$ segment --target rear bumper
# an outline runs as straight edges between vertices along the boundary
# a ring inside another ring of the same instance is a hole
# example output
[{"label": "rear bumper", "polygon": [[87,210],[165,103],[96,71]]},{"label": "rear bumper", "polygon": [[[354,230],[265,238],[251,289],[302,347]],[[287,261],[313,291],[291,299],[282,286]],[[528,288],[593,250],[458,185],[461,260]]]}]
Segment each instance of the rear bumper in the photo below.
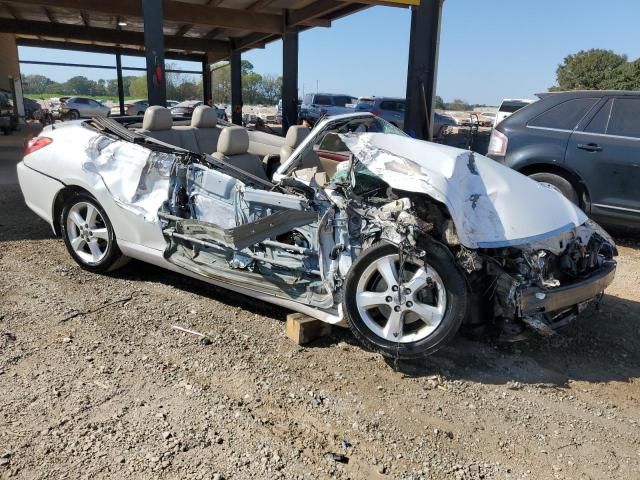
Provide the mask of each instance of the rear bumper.
[{"label": "rear bumper", "polygon": [[520,291],[520,307],[523,316],[529,316],[541,313],[550,313],[573,307],[594,298],[604,291],[613,281],[617,264],[610,260],[588,278],[574,282],[570,284],[550,289],[542,289],[538,287],[528,287]]}]

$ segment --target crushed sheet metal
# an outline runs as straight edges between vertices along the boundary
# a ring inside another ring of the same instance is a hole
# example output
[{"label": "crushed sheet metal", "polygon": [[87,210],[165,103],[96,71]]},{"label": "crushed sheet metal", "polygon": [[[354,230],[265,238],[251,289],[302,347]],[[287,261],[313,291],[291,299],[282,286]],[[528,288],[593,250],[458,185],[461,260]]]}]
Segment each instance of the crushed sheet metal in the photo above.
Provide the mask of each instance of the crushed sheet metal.
[{"label": "crushed sheet metal", "polygon": [[417,140],[405,136],[376,133],[340,134],[341,139],[353,154],[372,172],[394,188],[428,195],[447,206],[462,244],[468,248],[496,248],[509,245],[522,245],[534,240],[539,241],[583,224],[587,219],[586,215],[559,193],[483,156],[453,148]]},{"label": "crushed sheet metal", "polygon": [[85,171],[93,173],[97,176],[97,181],[103,183],[106,188],[114,199],[121,207],[141,216],[148,222],[156,222],[158,210],[168,195],[171,168],[176,158],[173,154],[152,151],[139,145],[124,141],[117,141],[103,135],[97,135],[91,139],[86,149],[87,157],[82,166]]}]

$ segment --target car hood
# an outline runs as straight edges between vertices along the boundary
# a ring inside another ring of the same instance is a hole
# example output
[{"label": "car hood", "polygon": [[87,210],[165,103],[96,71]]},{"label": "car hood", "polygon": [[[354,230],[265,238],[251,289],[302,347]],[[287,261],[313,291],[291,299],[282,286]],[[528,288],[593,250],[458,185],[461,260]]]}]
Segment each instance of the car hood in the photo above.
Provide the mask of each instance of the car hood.
[{"label": "car hood", "polygon": [[468,248],[494,248],[522,245],[554,236],[578,226],[587,221],[586,215],[559,192],[481,155],[468,151],[436,144],[398,135],[374,133],[340,135],[343,141],[356,158],[373,173],[395,189],[426,194],[447,206],[454,223],[461,243]]}]

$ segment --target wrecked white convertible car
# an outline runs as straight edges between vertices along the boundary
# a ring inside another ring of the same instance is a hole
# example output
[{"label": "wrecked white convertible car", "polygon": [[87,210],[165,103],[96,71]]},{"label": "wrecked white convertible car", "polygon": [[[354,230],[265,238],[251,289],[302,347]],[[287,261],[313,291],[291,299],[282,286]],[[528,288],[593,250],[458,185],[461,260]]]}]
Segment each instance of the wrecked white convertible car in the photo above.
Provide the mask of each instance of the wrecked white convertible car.
[{"label": "wrecked white convertible car", "polygon": [[506,339],[517,339],[532,329],[547,335],[572,320],[614,280],[616,247],[610,237],[560,194],[480,155],[412,139],[383,120],[368,114],[350,114],[323,120],[310,132],[302,127],[291,127],[285,139],[218,123],[213,109],[197,108],[191,126],[173,127],[169,112],[154,106],[146,112],[142,130],[133,131],[111,119],[97,119],[50,127],[30,143],[18,174],[27,204],[62,235],[71,255],[82,267],[97,272],[113,270],[130,256],[337,324],[346,324],[367,347],[396,358],[417,358],[434,352],[452,338],[463,324],[473,327],[488,325]]}]

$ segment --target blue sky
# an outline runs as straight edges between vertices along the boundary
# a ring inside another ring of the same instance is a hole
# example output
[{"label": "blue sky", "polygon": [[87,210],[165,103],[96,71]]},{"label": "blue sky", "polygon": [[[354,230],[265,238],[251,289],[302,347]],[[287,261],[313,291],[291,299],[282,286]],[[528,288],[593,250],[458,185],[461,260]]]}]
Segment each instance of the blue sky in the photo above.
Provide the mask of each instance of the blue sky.
[{"label": "blue sky", "polygon": [[[534,93],[545,90],[555,82],[555,68],[566,55],[588,48],[605,48],[626,54],[632,59],[640,58],[640,0],[609,0],[605,2],[593,0],[446,0],[443,15],[438,82],[438,94],[447,100],[459,97],[473,103],[497,104],[504,97],[532,97]],[[332,28],[318,28],[302,33],[300,37],[299,92],[321,90],[358,96],[371,95],[404,96],[408,50],[410,13],[408,9],[385,7],[374,7],[365,11],[334,22]],[[70,52],[52,52],[20,47],[20,59],[91,63],[113,65],[113,56]],[[244,55],[260,73],[282,73],[282,47],[279,41]],[[22,73],[43,73],[58,81],[80,73],[94,79],[115,77],[112,71],[31,66],[24,65]],[[124,63],[133,66],[144,66],[142,58],[130,58]],[[197,68],[197,64],[182,64],[186,68]]]}]

